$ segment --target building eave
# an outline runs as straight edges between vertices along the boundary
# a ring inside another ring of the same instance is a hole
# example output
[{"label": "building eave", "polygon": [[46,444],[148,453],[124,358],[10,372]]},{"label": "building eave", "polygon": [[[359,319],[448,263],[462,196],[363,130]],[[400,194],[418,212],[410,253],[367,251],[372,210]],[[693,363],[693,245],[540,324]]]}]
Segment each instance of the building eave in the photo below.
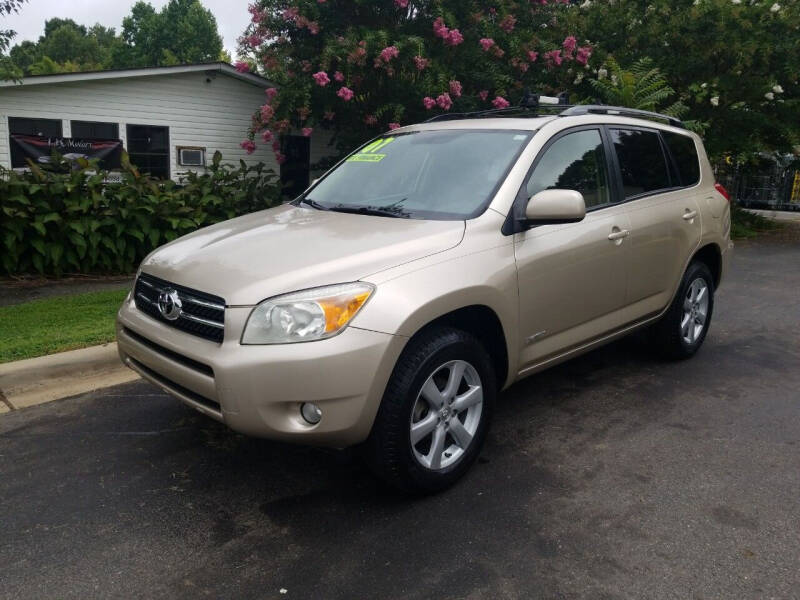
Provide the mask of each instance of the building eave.
[{"label": "building eave", "polygon": [[169,75],[195,72],[220,73],[259,87],[266,87],[274,85],[266,79],[256,74],[247,72],[243,73],[238,71],[230,64],[223,62],[215,62],[170,66],[121,69],[98,71],[63,73],[48,75],[29,76],[17,81],[0,81],[0,87],[14,87],[102,80]]}]

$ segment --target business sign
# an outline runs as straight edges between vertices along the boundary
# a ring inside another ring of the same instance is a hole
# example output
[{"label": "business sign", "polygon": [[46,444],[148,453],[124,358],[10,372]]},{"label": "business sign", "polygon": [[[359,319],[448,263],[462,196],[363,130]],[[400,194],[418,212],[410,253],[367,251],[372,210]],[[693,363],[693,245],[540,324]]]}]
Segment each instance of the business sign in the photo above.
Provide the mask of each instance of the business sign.
[{"label": "business sign", "polygon": [[75,160],[79,158],[92,159],[98,159],[101,168],[106,169],[120,168],[122,145],[122,140],[95,140],[75,138],[33,136],[29,135],[13,134],[10,136],[11,146],[12,168],[24,168],[28,166],[26,158],[31,159],[34,163],[45,164],[51,162],[51,156],[54,151],[60,154],[67,160]]}]

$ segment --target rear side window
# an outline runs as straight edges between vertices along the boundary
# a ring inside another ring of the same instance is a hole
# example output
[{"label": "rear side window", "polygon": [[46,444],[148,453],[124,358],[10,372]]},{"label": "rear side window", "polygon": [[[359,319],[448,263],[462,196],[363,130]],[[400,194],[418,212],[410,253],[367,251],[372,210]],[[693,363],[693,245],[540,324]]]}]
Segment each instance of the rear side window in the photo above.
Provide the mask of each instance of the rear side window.
[{"label": "rear side window", "polygon": [[681,185],[686,187],[695,185],[699,182],[700,176],[699,160],[694,140],[688,136],[670,132],[662,131],[662,135],[674,159],[678,169]]},{"label": "rear side window", "polygon": [[643,130],[611,129],[612,139],[621,172],[623,189],[625,198],[629,198],[650,192],[671,187],[670,178],[664,153],[658,135],[655,131]]}]

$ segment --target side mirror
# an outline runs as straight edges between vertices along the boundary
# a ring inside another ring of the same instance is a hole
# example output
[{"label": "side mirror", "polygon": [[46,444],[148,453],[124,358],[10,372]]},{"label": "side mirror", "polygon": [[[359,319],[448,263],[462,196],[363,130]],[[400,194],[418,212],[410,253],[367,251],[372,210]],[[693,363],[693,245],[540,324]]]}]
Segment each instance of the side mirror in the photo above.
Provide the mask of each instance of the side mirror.
[{"label": "side mirror", "polygon": [[531,224],[551,224],[579,222],[584,219],[586,212],[584,199],[581,193],[575,190],[559,189],[547,189],[539,192],[529,199],[525,212],[525,219]]}]

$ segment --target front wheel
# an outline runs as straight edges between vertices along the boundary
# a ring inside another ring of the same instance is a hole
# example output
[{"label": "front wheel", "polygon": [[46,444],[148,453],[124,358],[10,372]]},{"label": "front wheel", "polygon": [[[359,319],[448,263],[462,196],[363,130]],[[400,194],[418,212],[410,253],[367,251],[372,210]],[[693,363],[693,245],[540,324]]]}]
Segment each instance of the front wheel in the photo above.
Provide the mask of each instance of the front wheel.
[{"label": "front wheel", "polygon": [[658,323],[652,327],[651,338],[657,350],[668,358],[679,359],[689,358],[695,354],[702,344],[708,331],[714,307],[714,280],[708,267],[703,262],[692,262],[686,270],[675,298],[667,311]]},{"label": "front wheel", "polygon": [[495,373],[490,358],[481,344],[472,335],[457,329],[443,327],[430,330],[411,340],[398,361],[388,385],[372,431],[365,447],[367,462],[377,474],[394,486],[409,492],[428,493],[439,491],[451,485],[464,474],[477,457],[487,433],[496,391]]}]

